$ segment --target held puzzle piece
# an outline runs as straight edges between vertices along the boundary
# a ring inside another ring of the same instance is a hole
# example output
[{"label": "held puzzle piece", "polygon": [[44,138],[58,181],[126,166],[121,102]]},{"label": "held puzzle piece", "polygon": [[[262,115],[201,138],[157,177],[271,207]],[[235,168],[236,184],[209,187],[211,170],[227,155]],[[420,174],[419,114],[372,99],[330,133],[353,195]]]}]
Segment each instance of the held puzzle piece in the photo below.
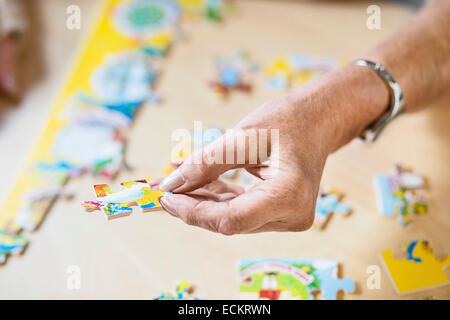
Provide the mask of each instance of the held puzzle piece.
[{"label": "held puzzle piece", "polygon": [[340,202],[342,198],[342,194],[336,190],[331,190],[327,191],[321,190],[320,189],[318,198],[316,203],[315,216],[313,226],[319,229],[323,229],[327,223],[330,217],[334,213],[338,213],[347,216],[351,212],[349,205]]},{"label": "held puzzle piece", "polygon": [[0,265],[4,263],[7,255],[18,255],[22,254],[28,242],[23,236],[19,235],[10,235],[6,230],[0,230]]},{"label": "held puzzle piece", "polygon": [[383,216],[390,217],[398,216],[398,224],[401,226],[406,226],[411,223],[411,217],[426,214],[428,210],[424,192],[424,181],[423,177],[408,170],[396,164],[393,170],[393,175],[376,175],[374,183],[378,209]]},{"label": "held puzzle piece", "polygon": [[154,211],[160,209],[159,197],[163,196],[165,192],[161,190],[153,190],[147,182],[147,180],[138,180],[134,181],[126,182],[121,183],[122,189],[116,193],[112,192],[110,186],[106,184],[96,185],[94,187],[97,201],[86,201],[81,204],[87,211],[100,210],[104,213],[107,220],[108,220],[131,215],[132,211],[133,211],[132,206],[139,206],[142,210],[144,212]]},{"label": "held puzzle piece", "polygon": [[199,300],[199,298],[193,296],[195,289],[195,288],[189,281],[183,280],[176,282],[175,287],[173,292],[164,292],[155,300]]},{"label": "held puzzle piece", "polygon": [[438,287],[448,285],[450,281],[443,269],[450,267],[450,254],[441,260],[436,257],[427,241],[414,241],[404,245],[403,250],[408,257],[401,259],[394,258],[393,250],[385,250],[380,255],[381,261],[397,294],[401,295]]},{"label": "held puzzle piece", "polygon": [[337,275],[338,271],[338,264],[337,260],[331,259],[262,259],[250,260],[244,259],[239,262],[240,284],[240,299],[259,299],[282,300],[292,299],[305,300],[313,300],[315,292],[321,291],[323,300],[336,300],[338,291],[354,292],[355,286],[353,279],[349,278],[340,279]]}]

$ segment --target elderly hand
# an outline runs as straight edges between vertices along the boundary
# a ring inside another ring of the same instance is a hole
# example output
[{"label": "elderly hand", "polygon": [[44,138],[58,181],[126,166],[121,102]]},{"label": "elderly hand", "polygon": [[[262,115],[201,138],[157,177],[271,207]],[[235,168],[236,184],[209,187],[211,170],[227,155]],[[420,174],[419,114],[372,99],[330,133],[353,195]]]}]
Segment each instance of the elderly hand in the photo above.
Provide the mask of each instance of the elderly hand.
[{"label": "elderly hand", "polygon": [[[296,92],[264,104],[251,113],[238,124],[231,133],[227,133],[204,148],[192,154],[186,161],[174,165],[178,168],[159,184],[160,189],[174,193],[160,198],[161,206],[171,214],[190,224],[227,235],[239,233],[250,233],[266,231],[300,231],[308,229],[313,224],[315,203],[325,162],[329,154],[356,136],[371,122],[383,112],[388,105],[389,90],[373,71],[359,67],[349,66],[335,71],[307,83]],[[221,174],[233,168],[243,168],[259,178],[257,182],[245,189],[237,186],[228,185],[218,179]],[[278,138],[273,138],[268,132],[268,158],[252,155],[255,151],[250,142],[250,138],[258,130],[272,130],[277,129],[279,133]],[[242,137],[247,138],[246,143],[235,143],[233,149],[229,148],[225,141],[243,141]],[[210,159],[217,159],[217,155],[230,160],[223,164],[215,163]],[[245,161],[237,162],[238,154],[245,154]],[[151,184],[156,185],[161,181],[155,180]]]}]

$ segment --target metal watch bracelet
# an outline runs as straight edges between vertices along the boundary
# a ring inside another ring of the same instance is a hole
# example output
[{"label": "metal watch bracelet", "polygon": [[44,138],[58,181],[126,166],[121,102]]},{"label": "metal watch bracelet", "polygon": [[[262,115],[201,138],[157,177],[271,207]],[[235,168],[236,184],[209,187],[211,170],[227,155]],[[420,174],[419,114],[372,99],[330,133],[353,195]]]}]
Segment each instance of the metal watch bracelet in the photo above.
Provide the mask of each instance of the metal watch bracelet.
[{"label": "metal watch bracelet", "polygon": [[363,59],[358,59],[352,63],[352,65],[366,67],[373,69],[378,75],[390,88],[390,106],[386,113],[382,115],[379,119],[375,121],[361,132],[360,138],[368,142],[374,142],[378,137],[386,125],[393,119],[405,110],[405,105],[403,93],[397,81],[393,77],[381,64]]}]

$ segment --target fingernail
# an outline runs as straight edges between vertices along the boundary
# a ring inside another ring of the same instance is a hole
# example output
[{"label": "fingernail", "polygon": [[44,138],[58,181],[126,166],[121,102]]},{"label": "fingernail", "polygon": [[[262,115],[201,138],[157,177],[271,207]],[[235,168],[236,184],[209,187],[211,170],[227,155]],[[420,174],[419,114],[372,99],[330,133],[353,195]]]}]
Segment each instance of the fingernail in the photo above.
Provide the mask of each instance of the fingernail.
[{"label": "fingernail", "polygon": [[185,180],[178,168],[170,174],[160,183],[159,188],[164,191],[171,191],[180,186],[184,183]]},{"label": "fingernail", "polygon": [[162,197],[159,198],[159,201],[162,208],[167,212],[173,216],[176,216],[176,211],[170,201],[167,197],[162,196]]}]

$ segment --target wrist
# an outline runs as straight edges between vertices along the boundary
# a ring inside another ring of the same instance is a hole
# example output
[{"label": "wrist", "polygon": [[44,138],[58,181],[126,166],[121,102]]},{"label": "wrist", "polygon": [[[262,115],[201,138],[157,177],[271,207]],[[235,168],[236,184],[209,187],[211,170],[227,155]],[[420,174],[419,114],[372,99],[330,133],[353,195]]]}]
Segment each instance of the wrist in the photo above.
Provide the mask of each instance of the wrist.
[{"label": "wrist", "polygon": [[328,121],[329,153],[333,152],[353,139],[360,136],[364,129],[382,116],[384,112],[388,109],[390,101],[390,90],[388,86],[373,69],[349,65],[332,72],[324,78],[321,91],[325,96],[324,102],[325,114],[323,115]]}]

